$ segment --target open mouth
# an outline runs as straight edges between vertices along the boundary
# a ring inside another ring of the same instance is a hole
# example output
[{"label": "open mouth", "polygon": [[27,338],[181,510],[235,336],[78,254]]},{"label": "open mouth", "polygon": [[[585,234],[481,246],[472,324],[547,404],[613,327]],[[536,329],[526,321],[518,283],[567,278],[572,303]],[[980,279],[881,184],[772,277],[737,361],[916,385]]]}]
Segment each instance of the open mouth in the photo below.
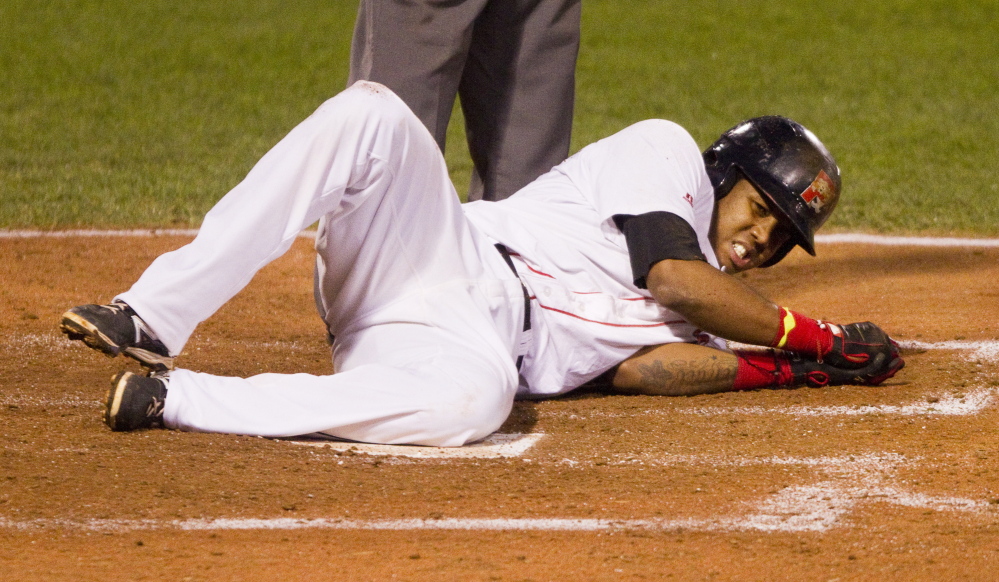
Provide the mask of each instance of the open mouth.
[{"label": "open mouth", "polygon": [[733,265],[737,268],[745,268],[750,262],[751,255],[748,247],[740,242],[733,242],[731,246],[732,250]]}]

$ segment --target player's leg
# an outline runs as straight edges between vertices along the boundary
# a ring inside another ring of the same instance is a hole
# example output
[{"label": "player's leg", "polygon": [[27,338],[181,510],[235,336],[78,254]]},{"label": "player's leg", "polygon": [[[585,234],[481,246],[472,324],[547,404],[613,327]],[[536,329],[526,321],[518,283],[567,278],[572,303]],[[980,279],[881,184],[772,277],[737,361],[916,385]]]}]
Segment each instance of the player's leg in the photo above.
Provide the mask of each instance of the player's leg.
[{"label": "player's leg", "polygon": [[473,22],[488,0],[467,0],[449,3],[394,0],[361,0],[352,40],[349,83],[359,80],[370,80],[385,84],[404,100],[432,133],[440,149],[444,151],[447,129],[470,42]]},{"label": "player's leg", "polygon": [[[445,325],[437,316],[437,306],[455,286],[475,294],[492,294],[497,289],[517,307],[523,303],[523,292],[519,282],[491,242],[470,227],[441,157],[436,150],[413,148],[409,153],[410,164],[385,177],[394,181],[421,185],[412,191],[402,192],[371,186],[349,197],[349,212],[330,213],[321,220],[316,242],[317,258],[317,307],[330,332],[337,338],[366,327],[401,321],[431,327]],[[496,324],[514,334],[519,327],[510,320]],[[496,319],[509,316],[508,309],[494,312]],[[335,355],[344,347],[339,341],[333,344]],[[343,370],[342,363],[338,361],[337,370]]]},{"label": "player's leg", "polygon": [[344,212],[344,199],[371,186],[384,189],[420,186],[392,182],[384,176],[407,164],[411,152],[427,148],[439,156],[425,128],[396,96],[379,84],[359,83],[323,104],[317,111],[295,128],[256,164],[250,173],[208,213],[194,242],[156,259],[129,291],[120,295],[173,355],[180,352],[194,328],[245,286],[259,269],[288,250],[299,232],[327,213]]},{"label": "player's leg", "polygon": [[[522,288],[497,251],[464,221],[460,205],[448,185],[446,169],[437,154],[436,163],[416,158],[391,179],[424,184],[420,196],[394,195],[374,184],[347,198],[351,210],[326,216],[317,238],[321,311],[336,337],[334,356],[337,373],[331,376],[265,374],[251,378],[225,378],[179,370],[168,375],[165,408],[156,406],[150,397],[136,405],[113,390],[109,405],[109,425],[128,429],[143,425],[117,419],[112,410],[161,412],[165,426],[186,430],[282,436],[319,432],[359,441],[457,446],[486,436],[501,424],[509,412],[518,382],[513,353],[523,321]],[[161,381],[142,378],[148,384]]]},{"label": "player's leg", "polygon": [[[276,437],[322,432],[333,436],[371,443],[458,446],[483,438],[498,428],[510,412],[518,380],[509,354],[496,354],[493,340],[483,341],[490,324],[482,310],[466,292],[440,295],[441,309],[449,311],[449,320],[468,325],[452,329],[410,324],[378,325],[340,339],[349,345],[349,356],[340,359],[345,370],[331,376],[264,374],[245,379],[213,376],[176,369],[166,379],[165,392],[159,394],[159,408],[148,396],[136,404],[131,393],[118,398],[121,415],[149,410],[161,414],[164,426],[189,431],[246,434]],[[142,426],[129,419],[118,419],[109,412],[110,425],[120,431]],[[141,378],[145,382],[157,383],[157,379]],[[116,396],[113,391],[109,411]]]},{"label": "player's leg", "polygon": [[[399,119],[420,128],[394,147],[405,154],[405,163],[394,163],[390,152],[366,158],[364,179],[355,181],[342,194],[339,206],[324,216],[317,240],[321,311],[337,338],[335,349],[337,375],[323,377],[304,375],[263,375],[248,379],[225,378],[179,370],[169,375],[163,417],[167,425],[192,430],[258,434],[272,436],[327,431],[338,436],[364,441],[456,445],[485,436],[499,425],[507,415],[518,382],[512,353],[523,318],[522,288],[494,247],[467,224],[440,155],[429,134],[411,114]],[[137,410],[136,406],[121,406],[117,387],[109,404],[109,425],[118,426],[113,410]]]},{"label": "player's leg", "polygon": [[492,0],[476,22],[468,58],[459,88],[470,151],[475,167],[469,200],[506,198],[565,159],[569,151],[574,99],[575,67],[579,43],[581,9],[579,0]]}]

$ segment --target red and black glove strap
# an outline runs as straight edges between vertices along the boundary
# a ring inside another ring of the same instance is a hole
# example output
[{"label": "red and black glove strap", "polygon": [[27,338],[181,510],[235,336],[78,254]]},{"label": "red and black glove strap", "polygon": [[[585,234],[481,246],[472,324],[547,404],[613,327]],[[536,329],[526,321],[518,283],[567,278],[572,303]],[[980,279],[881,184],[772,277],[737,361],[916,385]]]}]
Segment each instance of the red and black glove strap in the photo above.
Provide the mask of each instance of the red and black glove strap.
[{"label": "red and black glove strap", "polygon": [[788,386],[792,384],[794,380],[788,355],[774,350],[760,351],[750,351],[736,350],[734,353],[737,358],[738,364],[733,390],[749,390],[769,387]]},{"label": "red and black glove strap", "polygon": [[771,346],[782,350],[791,351],[820,361],[834,347],[832,326],[786,309],[779,306],[780,325]]}]

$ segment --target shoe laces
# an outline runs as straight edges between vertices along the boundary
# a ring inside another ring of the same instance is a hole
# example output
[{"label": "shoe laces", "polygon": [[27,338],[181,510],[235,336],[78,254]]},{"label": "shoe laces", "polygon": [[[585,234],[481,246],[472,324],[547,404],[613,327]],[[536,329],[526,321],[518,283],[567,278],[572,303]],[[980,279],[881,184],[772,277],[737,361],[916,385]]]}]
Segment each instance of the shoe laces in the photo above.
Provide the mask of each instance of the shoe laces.
[{"label": "shoe laces", "polygon": [[157,397],[153,395],[151,403],[147,406],[146,413],[146,417],[151,418],[161,417],[163,414],[165,404],[165,400]]}]

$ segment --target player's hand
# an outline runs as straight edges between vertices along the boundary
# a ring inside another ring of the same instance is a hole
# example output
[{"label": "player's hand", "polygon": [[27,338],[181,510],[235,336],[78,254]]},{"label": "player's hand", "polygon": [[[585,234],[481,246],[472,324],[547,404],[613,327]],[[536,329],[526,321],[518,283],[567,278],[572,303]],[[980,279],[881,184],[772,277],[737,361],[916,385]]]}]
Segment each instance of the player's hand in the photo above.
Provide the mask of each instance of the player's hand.
[{"label": "player's hand", "polygon": [[806,385],[812,387],[819,387],[849,384],[866,385],[878,385],[895,375],[905,365],[896,343],[888,339],[888,351],[877,351],[870,356],[862,367],[845,367],[834,365],[827,360],[820,362],[794,355],[791,360],[791,370],[794,378],[793,385]]},{"label": "player's hand", "polygon": [[887,362],[898,355],[898,347],[882,329],[870,322],[864,322],[845,325],[824,324],[831,328],[833,339],[832,348],[820,360],[837,368],[858,370],[869,366],[878,355],[883,355]]}]

